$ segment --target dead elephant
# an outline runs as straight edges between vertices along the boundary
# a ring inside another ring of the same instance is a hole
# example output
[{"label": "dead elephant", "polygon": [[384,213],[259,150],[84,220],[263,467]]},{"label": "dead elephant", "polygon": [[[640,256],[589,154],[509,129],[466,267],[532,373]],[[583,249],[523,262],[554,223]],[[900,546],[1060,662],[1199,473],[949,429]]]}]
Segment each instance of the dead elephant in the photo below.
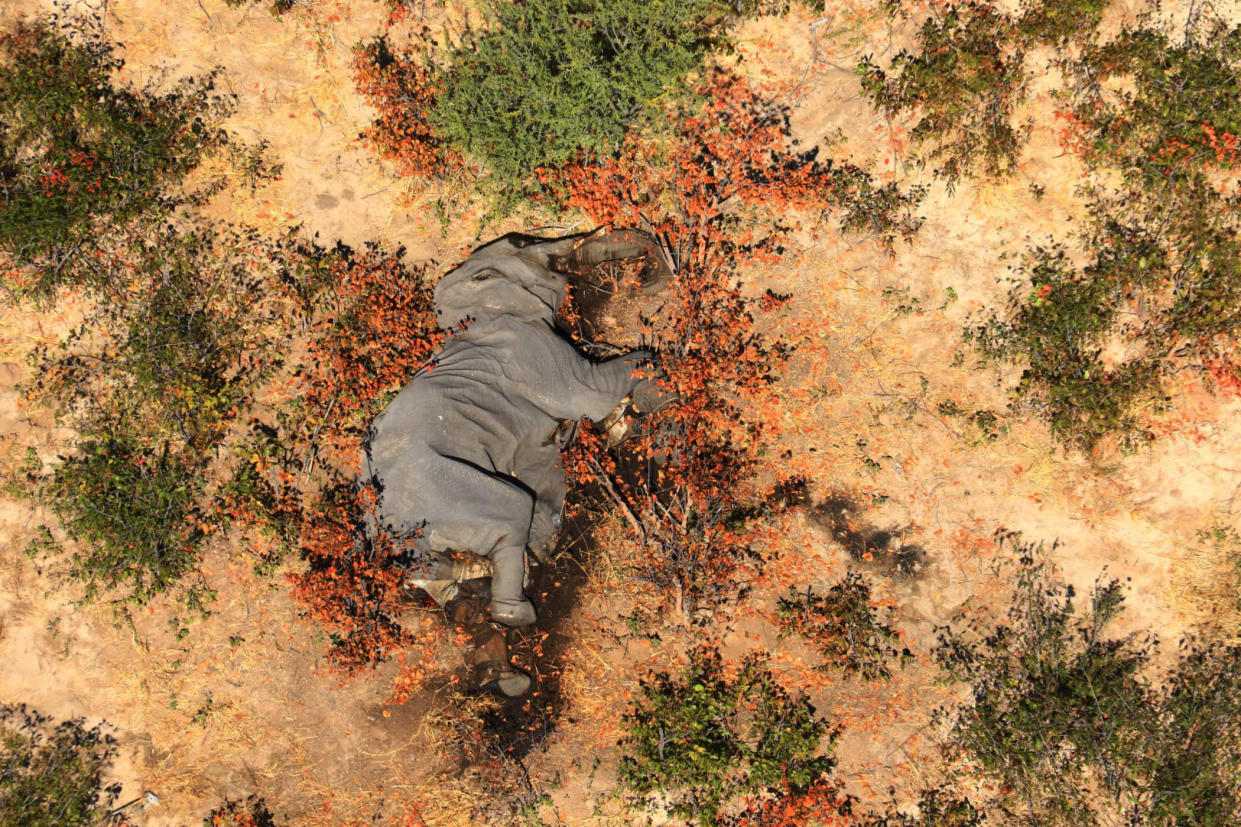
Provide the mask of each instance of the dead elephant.
[{"label": "dead elephant", "polygon": [[[407,544],[411,580],[442,603],[452,597],[455,581],[491,572],[491,617],[511,627],[531,624],[537,617],[523,590],[526,549],[542,558],[553,543],[566,493],[566,478],[558,456],[571,424],[583,418],[601,422],[629,398],[636,411],[650,410],[670,400],[653,379],[653,353],[642,349],[598,363],[581,354],[554,327],[570,275],[586,273],[603,262],[644,256],[653,281],[666,280],[671,274],[652,238],[642,233],[624,230],[554,240],[513,234],[481,247],[440,281],[433,296],[439,324],[454,331],[440,352],[405,386],[373,424],[363,454],[363,477],[376,486],[379,527]],[[451,563],[449,551],[472,551],[474,564]]]}]

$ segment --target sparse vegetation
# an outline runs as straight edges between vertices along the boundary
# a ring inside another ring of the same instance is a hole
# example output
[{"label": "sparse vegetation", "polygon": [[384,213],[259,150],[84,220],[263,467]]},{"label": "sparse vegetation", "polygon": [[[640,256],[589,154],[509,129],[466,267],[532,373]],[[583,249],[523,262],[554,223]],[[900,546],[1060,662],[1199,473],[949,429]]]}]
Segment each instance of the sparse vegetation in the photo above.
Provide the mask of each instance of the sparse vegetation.
[{"label": "sparse vegetation", "polygon": [[216,91],[214,74],[188,77],[166,91],[157,91],[154,83],[141,87],[115,81],[115,75],[124,65],[96,22],[69,17],[23,26],[0,37],[0,252],[20,270],[5,275],[7,287],[45,296],[64,284],[105,284],[119,274],[98,264],[97,257],[114,243],[154,227],[178,206],[207,197],[224,183],[223,177],[210,178],[193,193],[180,187],[188,174],[212,156],[251,155],[251,168],[260,179],[275,173],[262,159],[262,146],[248,149],[236,144],[219,124],[232,108],[231,98]]},{"label": "sparse vegetation", "polygon": [[[1032,125],[1031,119],[1017,114],[1027,92],[1031,71],[1029,53],[1041,45],[1062,45],[1087,39],[1111,0],[1024,0],[1013,15],[984,0],[933,3],[916,36],[917,51],[901,50],[884,70],[867,55],[858,64],[863,90],[889,117],[916,113],[917,121],[910,130],[911,141],[926,150],[926,159],[938,162],[935,172],[951,184],[964,176],[1000,176],[1014,173]],[[909,16],[909,5],[892,0],[886,4],[891,15]]]},{"label": "sparse vegetation", "polygon": [[[26,388],[27,398],[48,406],[82,435],[77,450],[62,462],[31,476],[37,497],[52,508],[73,545],[65,556],[58,546],[44,548],[40,559],[85,586],[84,597],[141,603],[173,586],[197,565],[200,544],[216,527],[208,501],[207,473],[227,432],[252,402],[258,386],[280,366],[282,355],[275,342],[286,332],[280,303],[266,289],[274,278],[273,248],[254,237],[226,230],[185,233],[166,226],[146,242],[97,260],[109,277],[97,288],[101,297],[83,323],[57,345],[45,350],[38,360],[38,378]],[[196,603],[204,594],[192,587],[187,595]]]},{"label": "sparse vegetation", "polygon": [[1072,245],[1059,242],[1036,246],[1020,258],[1005,310],[989,312],[965,334],[987,359],[1029,365],[1012,391],[1017,401],[1042,415],[1064,444],[1088,450],[1112,434],[1129,450],[1151,438],[1150,422],[1166,409],[1172,389],[1186,369],[1197,372],[1211,389],[1231,395],[1238,385],[1237,331],[1241,312],[1235,241],[1238,99],[1236,79],[1241,60],[1241,34],[1209,12],[1191,15],[1182,40],[1168,34],[1150,11],[1111,38],[1094,31],[1105,3],[1091,0],[1069,4],[1026,3],[1013,18],[988,3],[952,3],[929,17],[919,32],[919,53],[901,52],[886,71],[867,58],[860,65],[865,90],[889,115],[917,111],[920,119],[909,134],[942,164],[937,171],[951,182],[967,174],[1004,175],[1014,170],[1029,127],[1016,122],[1014,113],[1024,101],[1030,50],[1040,44],[1059,48],[1053,62],[1065,82],[1059,91],[1062,146],[1078,155],[1094,175],[1084,186],[1091,216]]},{"label": "sparse vegetation", "polygon": [[1241,816],[1241,785],[1237,785],[1239,723],[1237,687],[1241,687],[1241,649],[1185,642],[1175,668],[1166,680],[1154,683],[1145,672],[1155,644],[1153,635],[1106,636],[1106,629],[1122,610],[1123,587],[1120,581],[1099,579],[1080,612],[1072,589],[1049,576],[1042,548],[1013,536],[1007,539],[1019,557],[1016,584],[1006,622],[993,624],[978,620],[964,626],[941,629],[935,656],[951,678],[970,684],[973,703],[951,713],[954,724],[948,742],[951,753],[974,762],[999,783],[998,809],[1017,823],[1068,825],[1122,818],[1133,823],[1168,825],[1225,825]]}]

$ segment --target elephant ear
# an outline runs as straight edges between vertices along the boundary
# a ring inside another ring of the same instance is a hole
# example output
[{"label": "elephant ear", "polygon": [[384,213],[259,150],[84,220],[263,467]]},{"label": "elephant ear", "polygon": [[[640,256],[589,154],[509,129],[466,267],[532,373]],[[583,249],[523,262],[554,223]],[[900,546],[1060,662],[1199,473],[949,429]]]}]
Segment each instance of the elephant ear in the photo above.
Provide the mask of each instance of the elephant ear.
[{"label": "elephant ear", "polygon": [[642,257],[646,260],[646,267],[643,277],[643,292],[653,292],[663,287],[673,277],[673,270],[660,244],[648,233],[633,229],[608,230],[604,228],[576,241],[571,252],[558,260],[557,266],[571,273],[586,275],[603,263]]}]

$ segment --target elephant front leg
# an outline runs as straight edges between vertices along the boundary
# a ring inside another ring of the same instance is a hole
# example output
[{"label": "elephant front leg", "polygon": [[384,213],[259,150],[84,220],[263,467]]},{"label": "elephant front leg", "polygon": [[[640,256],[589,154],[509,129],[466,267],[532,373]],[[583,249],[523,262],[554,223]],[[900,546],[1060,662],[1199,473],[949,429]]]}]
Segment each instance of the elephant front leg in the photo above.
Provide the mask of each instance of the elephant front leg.
[{"label": "elephant front leg", "polygon": [[537,617],[533,606],[524,594],[523,586],[525,575],[525,548],[509,546],[495,550],[491,555],[492,573],[490,614],[495,621],[511,627],[519,627],[533,624]]}]

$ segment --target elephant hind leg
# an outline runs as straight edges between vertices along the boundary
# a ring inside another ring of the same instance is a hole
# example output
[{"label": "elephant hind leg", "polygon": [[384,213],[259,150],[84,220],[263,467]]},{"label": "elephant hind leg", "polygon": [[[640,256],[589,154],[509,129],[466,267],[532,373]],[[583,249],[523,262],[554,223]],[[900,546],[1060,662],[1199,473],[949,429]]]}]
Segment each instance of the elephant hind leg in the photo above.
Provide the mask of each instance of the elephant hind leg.
[{"label": "elephant hind leg", "polygon": [[475,667],[475,679],[480,688],[497,690],[506,697],[515,697],[523,695],[529,691],[532,682],[530,677],[524,673],[517,670],[507,663],[495,661]]},{"label": "elephant hind leg", "polygon": [[525,564],[525,548],[520,546],[511,546],[495,550],[491,555],[492,571],[491,592],[492,598],[490,608],[493,619],[508,626],[519,627],[533,624],[537,617],[533,606],[524,594]]}]

